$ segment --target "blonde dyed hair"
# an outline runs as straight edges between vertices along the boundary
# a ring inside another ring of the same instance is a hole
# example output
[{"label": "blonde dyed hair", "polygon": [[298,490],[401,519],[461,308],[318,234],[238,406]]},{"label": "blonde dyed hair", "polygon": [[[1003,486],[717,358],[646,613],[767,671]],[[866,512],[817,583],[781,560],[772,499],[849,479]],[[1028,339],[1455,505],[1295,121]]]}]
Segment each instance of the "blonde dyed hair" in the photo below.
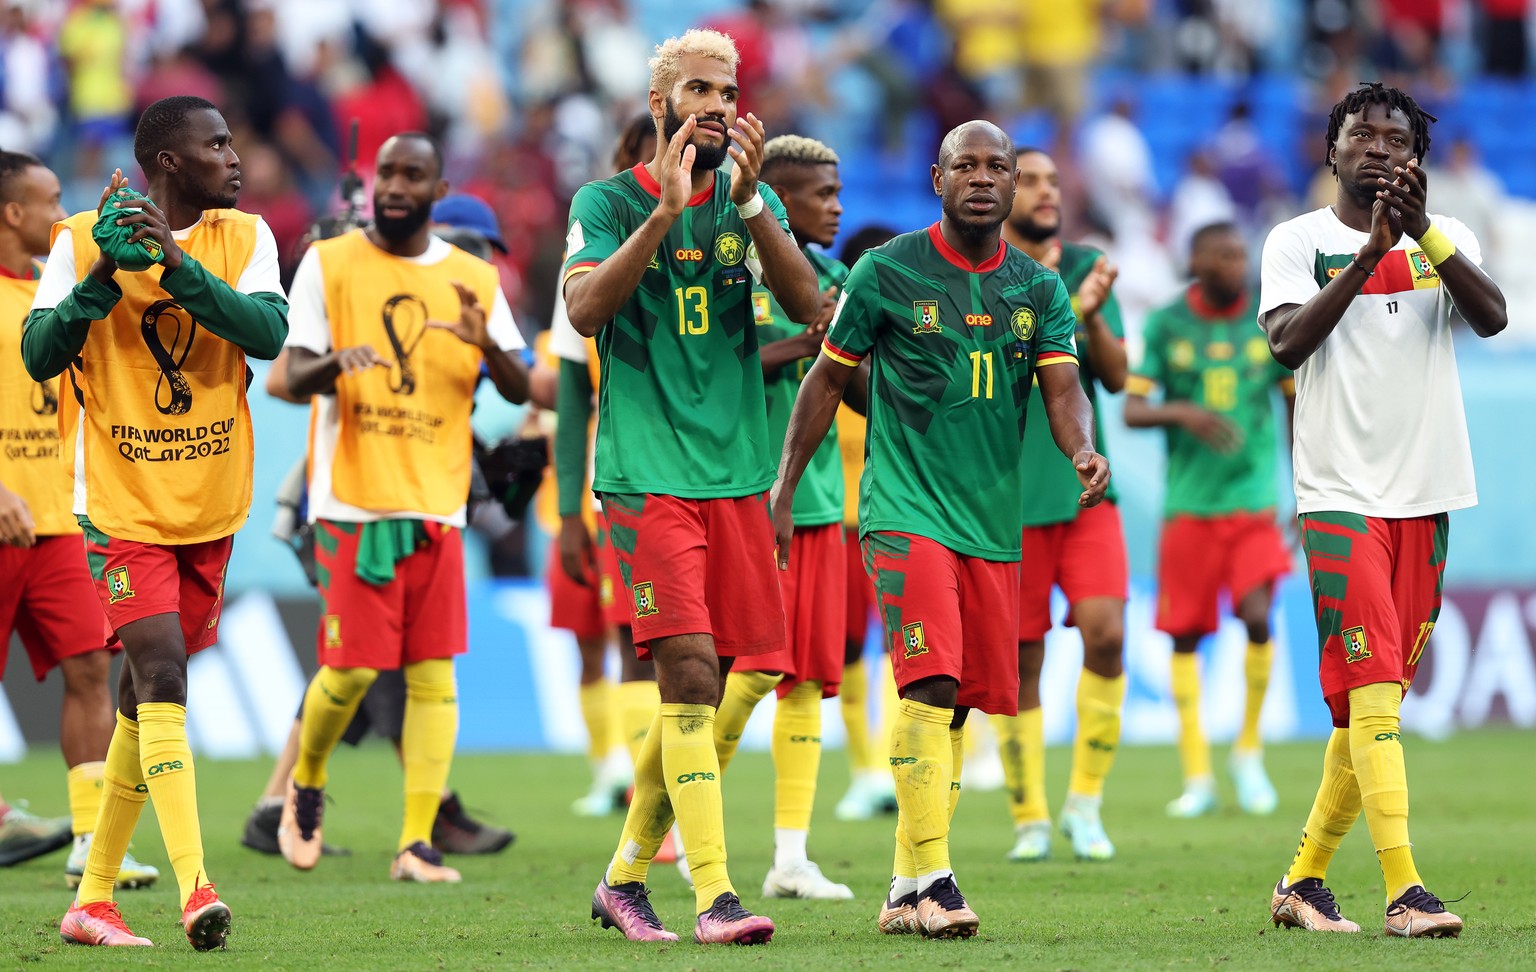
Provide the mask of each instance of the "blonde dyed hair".
[{"label": "blonde dyed hair", "polygon": [[767,141],[764,147],[762,166],[766,168],[770,164],[795,164],[800,165],[839,164],[840,160],[836,152],[824,143],[805,136],[788,134],[775,137]]},{"label": "blonde dyed hair", "polygon": [[739,56],[735,43],[728,35],[710,29],[691,29],[680,36],[668,39],[656,47],[654,56],[647,62],[651,72],[650,88],[668,98],[682,76],[681,60],[684,55],[704,56],[722,62],[734,75],[738,67]]}]

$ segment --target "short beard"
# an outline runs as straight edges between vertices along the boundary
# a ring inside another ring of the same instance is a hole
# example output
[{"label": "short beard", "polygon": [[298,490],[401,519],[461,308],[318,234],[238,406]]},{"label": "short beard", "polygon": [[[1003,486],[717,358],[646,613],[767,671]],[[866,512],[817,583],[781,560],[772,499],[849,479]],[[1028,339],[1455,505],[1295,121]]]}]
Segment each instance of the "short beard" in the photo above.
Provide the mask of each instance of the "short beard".
[{"label": "short beard", "polygon": [[1060,226],[1048,226],[1035,222],[1031,216],[1027,215],[1015,219],[1011,217],[1007,221],[1012,230],[1028,242],[1037,244],[1046,242],[1059,234]]},{"label": "short beard", "polygon": [[[693,167],[695,171],[709,171],[718,169],[728,156],[729,147],[731,143],[728,133],[723,143],[718,147],[699,144],[689,139],[696,152]],[[678,116],[671,101],[667,99],[664,103],[663,147],[680,131],[685,120]]]},{"label": "short beard", "polygon": [[408,216],[401,218],[392,218],[381,215],[375,203],[374,228],[384,238],[392,242],[401,242],[408,239],[426,226],[430,218],[430,209],[424,207],[413,209]]},{"label": "short beard", "polygon": [[1005,220],[1004,218],[982,220],[976,217],[964,215],[945,206],[943,211],[951,226],[960,237],[969,242],[984,242],[989,235],[996,234]]}]

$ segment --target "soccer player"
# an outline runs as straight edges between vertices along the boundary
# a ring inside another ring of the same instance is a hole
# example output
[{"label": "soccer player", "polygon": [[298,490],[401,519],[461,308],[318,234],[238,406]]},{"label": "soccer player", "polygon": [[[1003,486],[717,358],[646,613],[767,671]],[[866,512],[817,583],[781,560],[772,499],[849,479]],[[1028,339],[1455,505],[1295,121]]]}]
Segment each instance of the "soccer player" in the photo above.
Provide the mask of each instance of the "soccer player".
[{"label": "soccer player", "polygon": [[390,878],[430,883],[461,880],[430,842],[452,758],[459,716],[452,657],[467,650],[462,538],[473,458],[470,414],[483,365],[501,396],[515,403],[527,399],[527,373],[517,352],[524,346],[493,267],[430,234],[431,205],[447,193],[439,147],[425,133],[407,132],[388,138],[377,156],[373,195],[374,225],[312,244],[295,274],[287,375],[290,395],[312,398],[308,517],[315,526],[323,619],[316,637],[320,667],[304,696],[298,756],[277,836],[282,855],[297,869],[309,870],[319,861],[327,761],[380,669],[403,669],[406,695],[400,750],[404,769],[404,819]]},{"label": "soccer player", "polygon": [[147,180],[148,198],[129,198],[120,169],[102,195],[99,211],[84,211],[59,223],[24,333],[21,350],[28,372],[39,382],[70,371],[59,424],[64,464],[75,472],[74,512],[84,532],[87,558],[107,620],[127,655],[119,687],[117,723],[106,757],[97,826],[77,895],[60,924],[63,940],[88,945],[149,945],[129,931],[111,896],[119,865],[145,801],[152,800],[180,893],[182,928],[195,950],[222,948],[232,917],[205,872],[193,763],[185,729],[188,655],[215,643],[232,537],[249,515],[254,445],[246,397],[248,356],[271,360],[287,335],[287,304],[280,287],[276,241],[261,218],[235,210],[240,172],[227,124],[215,106],[201,98],[175,95],[146,107],[135,128],[134,155]]},{"label": "soccer player", "polygon": [[1033,421],[1047,423],[1082,481],[1078,502],[1087,509],[1101,500],[1109,478],[1108,462],[1094,447],[1092,412],[1076,376],[1071,301],[1059,277],[1000,238],[1018,175],[1014,148],[1006,134],[989,122],[972,121],[947,133],[932,171],[934,190],[942,199],[941,221],[867,252],[852,269],[820,358],[805,378],[792,415],[772,500],[781,569],[792,554],[793,506],[802,474],[830,426],[845,387],[863,359],[871,359],[868,457],[861,490],[860,524],[866,567],[872,576],[902,698],[889,749],[899,804],[894,875],[877,923],[881,931],[948,938],[975,935],[979,923],[957,886],[949,857],[950,822],[960,794],[964,721],[971,708],[1013,715],[1018,703],[1017,628],[1021,511],[1026,482],[1021,446],[1030,383],[1038,375],[1045,408]]},{"label": "soccer player", "polygon": [[1334,105],[1326,130],[1326,159],[1338,181],[1333,205],[1295,218],[1272,229],[1263,251],[1259,319],[1276,360],[1296,371],[1294,460],[1297,506],[1318,620],[1321,687],[1336,726],[1326,748],[1322,782],[1291,866],[1273,890],[1270,910],[1276,923],[1316,930],[1354,932],[1360,926],[1343,918],[1324,881],[1331,856],[1362,810],[1383,872],[1386,895],[1385,933],[1403,937],[1458,936],[1464,923],[1427,890],[1414,865],[1408,830],[1408,789],[1398,713],[1439,613],[1448,535],[1448,512],[1476,504],[1476,487],[1449,321],[1452,305],[1479,337],[1492,337],[1507,326],[1504,296],[1480,268],[1479,242],[1461,222],[1426,210],[1427,183],[1422,164],[1430,146],[1429,115],[1400,89],[1367,82]]},{"label": "soccer player", "polygon": [[[764,897],[852,899],[852,889],[828,879],[808,856],[806,847],[821,755],[821,698],[836,696],[843,676],[845,647],[846,565],[842,536],[843,488],[842,456],[834,427],[815,451],[805,474],[804,487],[797,495],[790,570],[779,578],[789,638],[781,650],[740,658],[729,673],[714,729],[722,772],[735,753],[752,710],[770,692],[777,692],[771,747],[775,776],[774,862],[763,883]],[[824,143],[798,135],[781,135],[766,142],[759,177],[773,189],[785,206],[791,232],[817,275],[822,301],[817,313],[807,322],[792,321],[766,288],[754,288],[752,298],[766,388],[771,448],[781,449],[799,385],[817,355],[847,270],[841,263],[820,251],[836,239],[841,213],[838,155]]]},{"label": "soccer player", "polygon": [[[552,626],[573,631],[581,652],[580,705],[589,736],[589,756],[595,769],[592,789],[572,806],[577,815],[598,816],[613,812],[632,777],[632,768],[660,704],[653,662],[640,660],[634,649],[630,592],[621,573],[608,522],[591,491],[592,401],[600,382],[600,357],[595,339],[578,334],[571,325],[562,294],[557,294],[547,350],[556,358],[556,427],[554,461],[560,525],[548,567]],[[616,142],[613,159],[615,172],[623,172],[655,156],[656,125],[647,112],[632,119]],[[619,734],[631,757],[628,778],[619,780],[609,767],[615,715]],[[619,685],[611,685],[604,670],[610,626],[616,631],[621,665]],[[664,847],[657,857],[677,857]]]},{"label": "soccer player", "polygon": [[[1157,628],[1173,637],[1172,681],[1180,725],[1179,746],[1184,778],[1183,793],[1166,808],[1171,817],[1194,817],[1213,812],[1216,802],[1209,747],[1201,727],[1198,646],[1203,637],[1218,630],[1218,597],[1224,592],[1250,635],[1244,664],[1247,689],[1244,719],[1230,760],[1239,806],[1250,814],[1272,813],[1277,795],[1263,768],[1259,723],[1272,662],[1269,616],[1274,583],[1289,571],[1291,555],[1275,521],[1277,448],[1273,399],[1277,385],[1290,403],[1295,393],[1291,371],[1276,363],[1256,325],[1256,304],[1246,287],[1248,261],[1242,235],[1233,223],[1217,223],[1200,228],[1192,237],[1189,263],[1194,282],[1178,299],[1152,313],[1144,329],[1144,359],[1126,383],[1125,421],[1129,427],[1164,427],[1167,451],[1165,513],[1159,555]],[[1162,401],[1154,406],[1147,398],[1161,388]]]},{"label": "soccer player", "polygon": [[[634,940],[673,940],[648,904],[644,882],[649,864],[675,814],[696,887],[696,942],[768,942],[774,923],[743,909],[727,875],[718,758],[712,738],[722,679],[734,656],[778,650],[784,643],[784,618],[772,562],[773,539],[765,492],[773,479],[758,340],[752,317],[751,278],[760,279],[792,319],[811,320],[820,304],[815,274],[790,235],[782,203],[758,178],[764,142],[763,125],[753,114],[738,117],[737,52],[731,39],[714,31],[694,30],[661,43],[650,63],[649,108],[658,130],[657,154],[649,163],[579,189],[570,210],[564,288],[570,320],[580,334],[597,337],[602,362],[594,491],[600,492],[633,600],[635,642],[656,664],[662,704],[638,757],[635,791],[618,848],[592,899],[592,915]],[[735,162],[727,179],[717,172],[728,155]]]},{"label": "soccer player", "polygon": [[[1104,784],[1118,750],[1125,685],[1123,670],[1123,619],[1128,583],[1127,551],[1112,484],[1102,504],[1086,508],[1078,503],[1079,483],[1071,465],[1060,460],[1042,422],[1025,428],[1025,468],[1041,470],[1025,488],[1019,641],[1020,695],[1017,716],[995,717],[1016,840],[1007,857],[1016,861],[1040,861],[1050,856],[1050,817],[1044,787],[1044,729],[1039,690],[1053,585],[1060,587],[1070,607],[1064,623],[1078,627],[1083,643],[1083,663],[1076,694],[1077,721],[1071,773],[1060,823],[1079,860],[1112,859],[1116,848],[1105,833],[1100,814]],[[1060,240],[1060,192],[1056,166],[1048,154],[1027,148],[1019,154],[1020,185],[1003,232],[1004,239],[1060,274],[1070,294],[1083,361],[1078,377],[1095,414],[1096,450],[1104,453],[1097,387],[1111,393],[1122,389],[1127,371],[1119,306],[1111,289],[1117,271],[1097,249]],[[1040,389],[1031,389],[1031,409],[1040,408]]]},{"label": "soccer player", "polygon": [[[279,855],[278,831],[290,777],[298,757],[303,711],[298,712],[284,746],[276,760],[266,786],[247,819],[241,838],[242,845],[261,853]],[[494,249],[505,250],[496,227],[494,211],[475,196],[450,194],[432,206],[432,234],[486,260]],[[432,847],[440,852],[471,855],[501,853],[516,837],[510,830],[473,818],[465,809],[458,793],[445,786],[432,830]],[[381,671],[367,691],[341,741],[356,747],[370,731],[389,740],[399,758],[407,691],[400,671]],[[265,384],[266,393],[284,401],[308,406],[310,399],[289,395],[287,381],[287,348],[270,365]],[[313,563],[313,538],[295,549],[312,585],[318,585]],[[307,505],[305,457],[289,475],[297,478],[301,495],[295,502],[298,506]],[[343,855],[350,852],[322,843],[322,855]]]},{"label": "soccer player", "polygon": [[[83,874],[100,803],[104,762],[115,724],[109,687],[110,653],[84,551],[80,528],[71,512],[70,482],[60,465],[57,414],[61,406],[59,380],[31,381],[23,370],[20,350],[22,327],[37,290],[41,267],[35,260],[49,253],[51,225],[64,218],[59,180],[39,159],[22,153],[0,152],[0,320],[15,322],[0,326],[0,436],[9,443],[0,459],[0,576],[13,579],[0,590],[0,675],[13,630],[19,632],[39,682],[56,666],[64,680],[60,743],[66,765],[71,828],[60,835],[41,826],[44,822],[12,807],[2,820],[9,833],[0,832],[0,862],[11,864],[63,846],[72,831],[73,845],[65,866],[66,883],[76,888]],[[126,855],[116,878],[119,887],[148,886],[158,877],[158,870]],[[75,404],[65,395],[64,408]]]}]

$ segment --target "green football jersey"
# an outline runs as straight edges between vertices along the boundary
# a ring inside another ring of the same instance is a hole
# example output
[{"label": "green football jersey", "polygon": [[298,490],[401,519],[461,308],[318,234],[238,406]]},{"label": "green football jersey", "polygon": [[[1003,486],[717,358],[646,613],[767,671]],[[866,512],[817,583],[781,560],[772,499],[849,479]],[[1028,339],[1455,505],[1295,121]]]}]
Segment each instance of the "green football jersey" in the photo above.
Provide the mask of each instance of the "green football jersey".
[{"label": "green football jersey", "polygon": [[[1023,444],[1025,479],[1023,522],[1024,526],[1041,526],[1074,520],[1080,511],[1078,501],[1083,489],[1070,459],[1063,456],[1052,436],[1048,422],[1043,420],[1027,424]],[[1079,371],[1080,382],[1093,409],[1096,451],[1106,456],[1097,380],[1087,356],[1086,346],[1088,341],[1086,326],[1074,316],[1075,340],[1083,351]],[[1069,294],[1075,294],[1097,259],[1104,254],[1095,248],[1064,242],[1058,272]],[[1118,302],[1112,291],[1101,309],[1105,322],[1116,338],[1124,339],[1124,329]],[[1043,415],[1043,397],[1036,383],[1030,390],[1030,410]],[[1117,496],[1112,478],[1105,500],[1113,503]]]},{"label": "green football jersey", "polygon": [[[796,526],[817,526],[842,522],[844,509],[844,480],[836,424],[810,459],[796,490],[792,512]],[[765,377],[769,434],[774,456],[781,455],[790,417],[801,382],[815,359],[814,355],[786,364]],[[791,321],[769,291],[760,286],[753,290],[752,298],[759,343],[765,345],[803,333],[807,326]],[[818,290],[824,293],[830,286],[842,287],[849,272],[843,264],[817,250],[804,248],[804,253],[818,275]]]},{"label": "green football jersey", "polygon": [[[713,187],[699,192],[669,230],[635,291],[596,338],[601,363],[593,490],[597,492],[650,493],[693,498],[735,497],[763,492],[774,480],[777,460],[767,428],[763,378],[751,298],[754,277],[761,274],[748,229],[729,197],[729,177],[717,172]],[[581,187],[571,205],[563,280],[598,266],[640,228],[660,202],[660,187],[641,164],[632,169]],[[789,224],[782,203],[766,184],[761,184],[762,199],[787,233]]]},{"label": "green football jersey", "polygon": [[1146,324],[1144,357],[1128,384],[1129,391],[1144,395],[1160,387],[1164,402],[1188,401],[1224,416],[1237,428],[1243,440],[1240,448],[1229,454],[1220,453],[1180,426],[1166,426],[1167,457],[1165,514],[1213,515],[1270,509],[1277,505],[1277,442],[1273,396],[1277,386],[1290,387],[1292,372],[1273,359],[1266,339],[1257,326],[1257,302],[1251,295],[1230,309],[1211,309],[1193,286],[1182,297],[1150,314]]},{"label": "green football jersey", "polygon": [[1030,386],[1037,366],[1076,361],[1070,297],[1058,277],[1017,249],[1002,243],[996,255],[975,268],[949,246],[937,225],[904,235],[866,253],[852,269],[823,349],[828,356],[850,367],[871,356],[868,453],[861,483],[860,532],[897,531],[928,537],[961,554],[997,561],[1019,561],[1021,554],[1022,445]]}]

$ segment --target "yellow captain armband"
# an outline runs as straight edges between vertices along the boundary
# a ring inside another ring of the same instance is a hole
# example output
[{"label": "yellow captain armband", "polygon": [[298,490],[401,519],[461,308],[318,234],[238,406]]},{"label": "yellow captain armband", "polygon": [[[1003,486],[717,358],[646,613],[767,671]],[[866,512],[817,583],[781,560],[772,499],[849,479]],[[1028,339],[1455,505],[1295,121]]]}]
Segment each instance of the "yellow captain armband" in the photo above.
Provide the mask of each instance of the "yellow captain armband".
[{"label": "yellow captain armband", "polygon": [[1455,244],[1451,240],[1442,230],[1432,224],[1428,230],[1417,242],[1432,265],[1437,266],[1455,254],[1456,250]]},{"label": "yellow captain armband", "polygon": [[1078,296],[1074,295],[1070,299],[1070,303],[1073,314],[1078,321],[1084,321],[1084,316],[1081,310],[1081,303]]},{"label": "yellow captain armband", "polygon": [[1129,374],[1125,380],[1124,389],[1126,393],[1145,397],[1154,393],[1158,387],[1156,382],[1144,376],[1133,374]]}]

